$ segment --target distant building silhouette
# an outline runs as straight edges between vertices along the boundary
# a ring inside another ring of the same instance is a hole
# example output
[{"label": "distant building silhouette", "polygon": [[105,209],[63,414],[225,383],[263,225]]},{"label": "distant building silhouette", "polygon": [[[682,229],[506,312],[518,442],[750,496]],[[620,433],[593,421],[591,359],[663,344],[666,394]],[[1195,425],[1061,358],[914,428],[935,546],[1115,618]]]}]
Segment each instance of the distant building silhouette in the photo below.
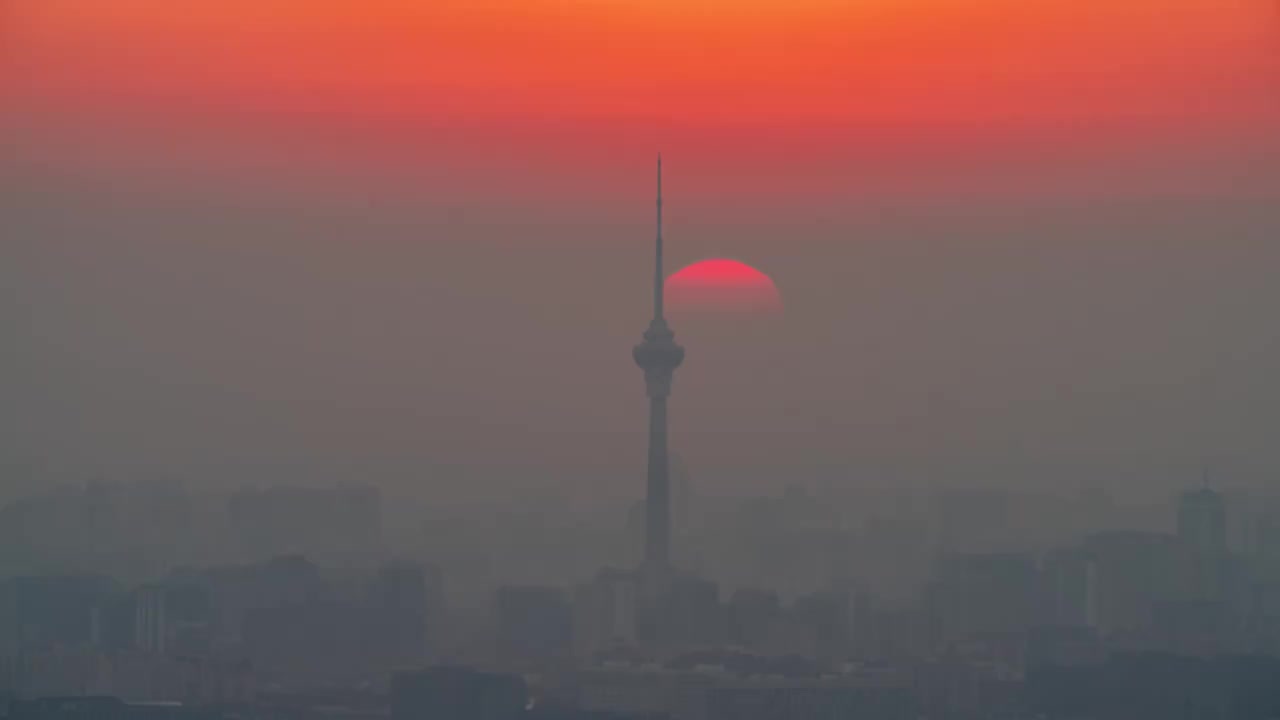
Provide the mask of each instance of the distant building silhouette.
[{"label": "distant building silhouette", "polygon": [[135,601],[134,644],[138,650],[158,655],[165,654],[169,633],[167,592],[163,586],[150,585],[142,587],[137,591]]},{"label": "distant building silhouette", "polygon": [[686,575],[675,575],[670,578],[648,617],[644,621],[644,634],[663,651],[720,644],[728,633],[729,617],[726,610],[719,602],[719,586],[713,581]]},{"label": "distant building silhouette", "polygon": [[429,628],[429,620],[439,620],[439,613],[430,612],[439,601],[439,583],[437,574],[420,565],[411,563],[395,563],[383,566],[373,583],[373,603],[399,631],[389,639],[393,646],[390,650],[393,657],[402,663],[421,662],[426,654],[429,631],[439,632],[440,628]]},{"label": "distant building silhouette", "polygon": [[1223,599],[1228,581],[1228,556],[1226,522],[1226,507],[1223,495],[1206,486],[1197,490],[1185,492],[1179,499],[1177,533],[1190,562],[1192,599],[1199,601],[1219,601]]},{"label": "distant building silhouette", "polygon": [[943,640],[950,642],[961,641],[980,636],[1009,635],[1025,632],[1035,622],[1037,577],[1035,561],[1030,555],[1013,553],[960,553],[943,556],[939,561],[935,580],[937,619]]},{"label": "distant building silhouette", "polygon": [[639,592],[635,574],[614,569],[607,569],[600,572],[591,583],[578,588],[575,598],[574,611],[574,636],[575,652],[578,656],[590,658],[613,649],[634,647],[637,642]]},{"label": "distant building silhouette", "polygon": [[728,604],[728,620],[730,627],[731,638],[736,645],[756,649],[764,648],[770,632],[778,622],[782,614],[781,604],[777,592],[744,588],[734,592]]},{"label": "distant building silhouette", "polygon": [[569,657],[572,649],[573,631],[573,610],[567,594],[556,587],[528,586],[506,586],[497,591],[498,648],[501,659],[518,663],[555,660]]},{"label": "distant building silhouette", "polygon": [[1205,556],[1218,556],[1226,554],[1226,510],[1224,498],[1221,494],[1206,486],[1199,489],[1183,493],[1179,500],[1177,526],[1177,535],[1192,551]]},{"label": "distant building silhouette", "polygon": [[1097,627],[1097,564],[1093,558],[1077,548],[1050,551],[1041,561],[1041,570],[1043,574],[1044,592],[1043,599],[1046,604],[1043,613],[1048,624],[1059,627],[1084,628]]},{"label": "distant building silhouette", "polygon": [[1103,634],[1111,636],[1130,636],[1150,626],[1159,605],[1179,595],[1183,572],[1178,543],[1174,537],[1166,534],[1136,531],[1115,531],[1090,535],[1081,546],[1091,560],[1094,571],[1093,609],[1096,626]]}]

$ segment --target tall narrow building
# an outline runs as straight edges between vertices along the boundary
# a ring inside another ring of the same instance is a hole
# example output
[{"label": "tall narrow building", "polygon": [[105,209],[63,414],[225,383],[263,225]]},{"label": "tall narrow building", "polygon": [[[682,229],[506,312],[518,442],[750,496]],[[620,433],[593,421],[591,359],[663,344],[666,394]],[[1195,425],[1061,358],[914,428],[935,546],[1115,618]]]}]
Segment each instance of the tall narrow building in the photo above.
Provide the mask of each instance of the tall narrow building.
[{"label": "tall narrow building", "polygon": [[662,217],[662,163],[659,155],[657,171],[657,227],[653,289],[653,317],[641,343],[633,349],[634,361],[645,373],[647,395],[650,403],[649,443],[646,500],[644,574],[653,579],[666,578],[670,569],[671,501],[668,452],[667,401],[670,394],[673,375],[684,359],[684,349],[676,343],[664,315],[664,287]]}]

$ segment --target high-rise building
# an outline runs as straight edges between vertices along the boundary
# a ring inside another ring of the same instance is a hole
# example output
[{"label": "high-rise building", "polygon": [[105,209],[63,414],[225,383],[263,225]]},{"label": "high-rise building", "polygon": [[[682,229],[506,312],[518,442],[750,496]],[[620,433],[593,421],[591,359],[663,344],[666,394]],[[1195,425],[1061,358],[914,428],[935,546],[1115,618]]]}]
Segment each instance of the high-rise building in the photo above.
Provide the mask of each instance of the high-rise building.
[{"label": "high-rise building", "polygon": [[724,640],[729,623],[729,616],[719,601],[719,587],[714,581],[687,575],[672,575],[651,611],[643,621],[642,634],[647,642],[665,652],[693,647],[718,645]]},{"label": "high-rise building", "polygon": [[536,662],[567,658],[571,655],[573,635],[573,608],[568,595],[556,587],[536,586],[505,586],[497,590],[497,619],[498,649],[502,660],[515,663]]},{"label": "high-rise building", "polygon": [[653,292],[653,317],[641,343],[634,348],[633,357],[637,365],[644,370],[647,394],[650,401],[649,443],[646,500],[644,572],[651,584],[659,584],[669,575],[670,567],[671,522],[667,414],[667,399],[670,394],[673,375],[684,359],[684,349],[674,342],[674,334],[666,322],[664,311],[664,297],[665,279],[663,265],[661,158],[659,156],[657,182],[657,227]]},{"label": "high-rise building", "polygon": [[1088,605],[1090,625],[1105,635],[1134,633],[1152,625],[1158,606],[1181,595],[1183,567],[1179,544],[1175,538],[1167,534],[1136,531],[1115,531],[1090,535],[1080,547],[1090,567]]},{"label": "high-rise building", "polygon": [[729,601],[727,610],[729,627],[733,644],[757,650],[763,646],[770,632],[782,616],[782,606],[776,592],[746,588],[740,588],[734,592]]},{"label": "high-rise building", "polygon": [[1222,495],[1207,486],[1200,489],[1183,493],[1179,500],[1177,527],[1177,535],[1189,548],[1200,554],[1208,556],[1223,555],[1226,550],[1226,512],[1225,503]]},{"label": "high-rise building", "polygon": [[433,591],[437,585],[435,573],[429,573],[428,568],[414,563],[392,563],[381,568],[374,582],[374,607],[380,611],[391,633],[387,639],[391,647],[386,648],[401,662],[421,661],[425,656],[428,630],[428,619],[429,609],[435,599]]},{"label": "high-rise building", "polygon": [[612,569],[607,569],[600,572],[591,583],[578,588],[575,598],[574,611],[574,636],[575,652],[582,657],[591,657],[599,653],[619,648],[627,648],[636,645],[638,624],[637,611],[638,595],[635,576],[631,573]]},{"label": "high-rise building", "polygon": [[1192,599],[1199,602],[1223,600],[1226,590],[1227,578],[1226,508],[1223,495],[1206,486],[1200,489],[1183,493],[1179,500],[1177,527],[1177,534],[1190,565]]},{"label": "high-rise building", "polygon": [[51,647],[82,648],[93,644],[92,610],[110,600],[114,591],[114,583],[106,578],[92,576],[13,577],[0,582],[0,654],[46,649]]},{"label": "high-rise building", "polygon": [[1024,632],[1034,624],[1038,575],[1034,558],[1028,555],[1013,553],[983,553],[975,554],[955,553],[940,557],[935,576],[934,588],[939,629],[945,642],[962,641],[977,637],[999,635],[1011,635]]},{"label": "high-rise building", "polygon": [[136,649],[159,655],[165,654],[169,631],[169,624],[167,615],[168,595],[164,587],[156,586],[146,586],[138,590],[135,599],[135,621],[134,628]]},{"label": "high-rise building", "polygon": [[1097,625],[1097,561],[1087,553],[1077,548],[1052,551],[1040,560],[1043,588],[1041,599],[1044,604],[1039,619],[1045,624],[1056,627],[1091,628]]}]

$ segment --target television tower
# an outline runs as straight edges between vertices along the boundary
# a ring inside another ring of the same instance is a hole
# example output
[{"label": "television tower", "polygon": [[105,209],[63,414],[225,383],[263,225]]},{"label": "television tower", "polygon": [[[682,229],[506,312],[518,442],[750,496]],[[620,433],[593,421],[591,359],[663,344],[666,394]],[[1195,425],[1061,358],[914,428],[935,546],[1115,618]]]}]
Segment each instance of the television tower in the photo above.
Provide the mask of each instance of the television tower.
[{"label": "television tower", "polygon": [[662,161],[659,155],[657,169],[657,226],[653,294],[653,318],[643,336],[643,341],[634,348],[633,357],[637,365],[644,370],[647,394],[650,404],[649,443],[646,502],[644,574],[656,581],[664,580],[670,571],[670,546],[671,522],[667,414],[667,399],[670,394],[673,375],[684,359],[684,348],[675,343],[674,336],[664,317],[664,287],[662,217]]}]

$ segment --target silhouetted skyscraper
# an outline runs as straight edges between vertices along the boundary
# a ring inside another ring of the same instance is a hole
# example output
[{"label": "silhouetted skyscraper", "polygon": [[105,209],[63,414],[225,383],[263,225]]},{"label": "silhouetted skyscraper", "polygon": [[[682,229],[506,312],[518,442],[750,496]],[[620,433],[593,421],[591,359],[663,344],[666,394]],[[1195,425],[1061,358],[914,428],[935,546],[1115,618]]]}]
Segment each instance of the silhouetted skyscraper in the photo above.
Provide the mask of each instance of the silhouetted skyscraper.
[{"label": "silhouetted skyscraper", "polygon": [[600,572],[591,583],[578,588],[575,599],[574,616],[575,629],[574,633],[575,651],[584,657],[591,657],[600,652],[635,645],[638,637],[638,587],[633,573],[607,569]]},{"label": "silhouetted skyscraper", "polygon": [[[381,568],[374,583],[373,590],[375,605],[390,631],[387,640],[398,660],[405,663],[423,660],[425,653],[428,629],[428,606],[431,601],[427,569],[420,565],[409,563],[392,563]],[[439,632],[439,628],[431,628],[432,631]]]},{"label": "silhouetted skyscraper", "polygon": [[670,490],[667,439],[667,403],[674,371],[683,361],[684,349],[674,342],[674,334],[668,326],[664,316],[664,290],[665,280],[663,268],[661,157],[659,157],[657,183],[657,226],[653,295],[653,318],[640,344],[633,349],[635,363],[644,370],[650,406],[650,418],[646,505],[645,574],[654,579],[664,577],[670,569]]},{"label": "silhouetted skyscraper", "polygon": [[573,610],[569,598],[559,588],[538,586],[504,586],[497,591],[497,614],[499,650],[503,661],[545,661],[569,656],[572,649],[573,629]]},{"label": "silhouetted skyscraper", "polygon": [[135,648],[154,654],[163,654],[166,649],[169,625],[167,616],[168,594],[165,588],[157,586],[147,586],[138,590],[135,605]]},{"label": "silhouetted skyscraper", "polygon": [[1179,500],[1177,526],[1178,536],[1195,552],[1206,555],[1220,555],[1226,552],[1226,508],[1222,495],[1207,486],[1200,489],[1183,493]]},{"label": "silhouetted skyscraper", "polygon": [[1193,598],[1202,601],[1213,601],[1222,600],[1226,589],[1227,577],[1226,508],[1223,496],[1208,487],[1206,478],[1206,486],[1201,489],[1184,493],[1179,500],[1177,528],[1178,535],[1191,562]]}]

